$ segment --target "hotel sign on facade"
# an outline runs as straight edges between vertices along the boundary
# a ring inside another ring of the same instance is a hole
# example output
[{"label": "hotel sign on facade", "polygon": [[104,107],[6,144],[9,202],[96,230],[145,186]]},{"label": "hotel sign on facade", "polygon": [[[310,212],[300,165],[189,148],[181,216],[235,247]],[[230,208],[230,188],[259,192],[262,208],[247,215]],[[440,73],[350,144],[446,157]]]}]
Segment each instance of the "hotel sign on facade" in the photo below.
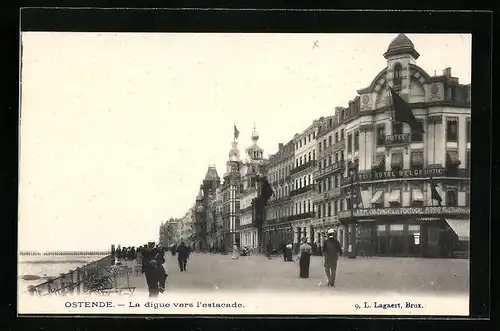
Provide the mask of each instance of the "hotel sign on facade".
[{"label": "hotel sign on facade", "polygon": [[350,184],[352,180],[354,183],[361,182],[381,180],[389,179],[404,178],[418,178],[435,177],[439,177],[446,176],[446,168],[441,168],[412,169],[399,170],[395,171],[375,171],[363,172],[356,175],[351,180],[351,177],[346,177],[342,178],[342,186]]},{"label": "hotel sign on facade", "polygon": [[[470,207],[438,206],[430,206],[426,207],[411,207],[389,208],[356,209],[353,210],[352,217],[362,217],[385,216],[407,216],[438,215],[470,215]],[[347,218],[351,217],[351,211],[345,211],[339,214],[339,218]]]}]

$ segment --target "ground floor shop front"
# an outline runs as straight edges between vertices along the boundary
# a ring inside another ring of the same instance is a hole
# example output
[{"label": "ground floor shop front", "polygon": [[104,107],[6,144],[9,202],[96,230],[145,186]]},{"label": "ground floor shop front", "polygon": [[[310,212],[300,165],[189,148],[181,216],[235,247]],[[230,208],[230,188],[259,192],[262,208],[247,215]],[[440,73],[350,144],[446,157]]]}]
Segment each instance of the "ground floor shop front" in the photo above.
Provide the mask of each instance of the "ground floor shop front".
[{"label": "ground floor shop front", "polygon": [[346,235],[345,235],[347,254],[353,256],[385,256],[408,257],[448,257],[455,258],[468,256],[470,235],[469,234],[469,219],[425,218],[386,217],[368,220],[356,220],[346,223]]}]

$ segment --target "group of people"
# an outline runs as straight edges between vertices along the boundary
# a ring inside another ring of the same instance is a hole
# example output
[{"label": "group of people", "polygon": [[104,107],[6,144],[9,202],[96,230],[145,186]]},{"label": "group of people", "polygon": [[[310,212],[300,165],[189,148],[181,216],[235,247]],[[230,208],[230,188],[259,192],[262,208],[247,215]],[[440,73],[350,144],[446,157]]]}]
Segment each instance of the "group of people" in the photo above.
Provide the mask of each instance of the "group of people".
[{"label": "group of people", "polygon": [[[138,249],[137,258],[137,263],[142,266],[142,272],[145,276],[150,297],[157,297],[159,293],[164,292],[168,275],[164,267],[166,249],[159,245],[155,245],[154,241]],[[177,255],[178,262],[181,273],[182,272],[186,271],[187,262],[190,255],[190,249],[183,240],[180,245],[171,247],[172,255]]]},{"label": "group of people", "polygon": [[[323,263],[328,281],[327,286],[335,286],[336,272],[339,255],[343,254],[341,246],[339,242],[336,238],[336,232],[332,229],[327,230],[327,238],[324,242],[321,250],[323,257]],[[301,238],[301,243],[299,247],[299,252],[296,259],[299,263],[299,278],[309,278],[310,263],[310,259],[314,252],[315,251],[313,246],[307,242],[308,238]],[[293,245],[290,241],[288,244],[283,244],[282,248],[284,261],[288,262],[293,260]],[[268,259],[271,259],[272,254],[276,252],[274,247],[270,241],[266,248],[266,255]]]},{"label": "group of people", "polygon": [[[323,253],[323,263],[327,279],[327,286],[335,287],[335,283],[337,266],[339,255],[343,254],[341,246],[339,242],[336,238],[336,232],[332,229],[327,230],[327,238],[324,242],[322,251]],[[300,278],[309,278],[310,260],[312,249],[311,245],[307,242],[307,238],[303,238],[300,246],[299,247],[299,252],[297,259],[299,262]]]}]

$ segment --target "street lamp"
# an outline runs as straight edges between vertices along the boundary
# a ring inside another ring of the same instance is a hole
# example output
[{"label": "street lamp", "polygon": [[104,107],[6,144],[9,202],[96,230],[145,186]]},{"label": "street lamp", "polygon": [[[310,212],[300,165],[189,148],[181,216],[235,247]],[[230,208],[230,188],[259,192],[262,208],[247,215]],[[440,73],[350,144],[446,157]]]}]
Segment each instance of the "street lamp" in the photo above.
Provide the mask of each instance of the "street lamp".
[{"label": "street lamp", "polygon": [[351,231],[346,231],[346,234],[348,238],[346,241],[351,248],[350,255],[349,257],[354,257],[354,259],[356,255],[354,252],[355,248],[354,246],[355,242],[351,239],[353,239],[353,235],[352,234],[355,229],[353,231],[354,211],[353,213],[354,199],[354,178],[356,174],[356,170],[355,165],[351,164],[348,171],[349,172],[350,182],[350,213],[349,226],[351,229]]}]

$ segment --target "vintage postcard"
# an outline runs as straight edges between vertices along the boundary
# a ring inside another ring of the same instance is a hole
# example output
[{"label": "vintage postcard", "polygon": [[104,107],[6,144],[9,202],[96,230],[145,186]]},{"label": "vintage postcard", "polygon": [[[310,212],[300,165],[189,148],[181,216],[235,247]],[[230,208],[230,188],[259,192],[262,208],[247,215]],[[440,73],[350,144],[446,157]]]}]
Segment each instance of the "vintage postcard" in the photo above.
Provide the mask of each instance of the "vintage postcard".
[{"label": "vintage postcard", "polygon": [[471,34],[408,34],[403,32],[387,34],[309,34],[24,32],[21,37],[21,88],[19,186],[18,314],[189,314],[210,315],[233,314],[313,315],[469,315],[469,259],[471,116]]}]

